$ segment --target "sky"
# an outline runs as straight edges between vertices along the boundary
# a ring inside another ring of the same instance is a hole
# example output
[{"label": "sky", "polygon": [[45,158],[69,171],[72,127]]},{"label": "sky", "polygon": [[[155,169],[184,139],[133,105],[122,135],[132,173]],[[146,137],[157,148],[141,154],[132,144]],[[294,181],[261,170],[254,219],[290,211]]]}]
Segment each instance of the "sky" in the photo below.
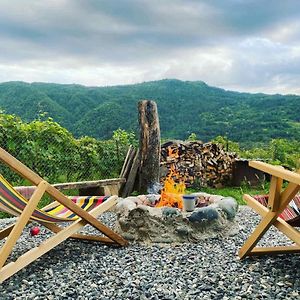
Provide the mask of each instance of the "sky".
[{"label": "sky", "polygon": [[0,82],[12,81],[74,83],[90,86],[101,86],[127,84],[170,78],[192,81],[201,80],[212,86],[238,91],[289,94],[300,94],[300,0],[131,0],[108,1],[94,0],[0,0]]}]

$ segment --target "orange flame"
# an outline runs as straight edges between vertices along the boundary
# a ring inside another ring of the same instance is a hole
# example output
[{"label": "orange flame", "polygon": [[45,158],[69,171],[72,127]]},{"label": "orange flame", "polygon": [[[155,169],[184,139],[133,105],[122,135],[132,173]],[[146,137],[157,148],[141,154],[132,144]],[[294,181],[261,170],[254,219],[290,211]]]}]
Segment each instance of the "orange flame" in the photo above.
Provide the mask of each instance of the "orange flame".
[{"label": "orange flame", "polygon": [[[174,179],[179,178],[179,174],[175,167],[173,163],[170,168],[170,172],[168,176],[166,177],[162,191],[160,200],[156,207],[164,207],[162,206],[175,207],[181,209],[183,208],[182,197],[182,196],[185,192],[186,187],[184,182],[180,180],[177,184]],[[170,156],[174,157],[178,156],[178,151],[174,152],[169,146],[169,152]]]}]

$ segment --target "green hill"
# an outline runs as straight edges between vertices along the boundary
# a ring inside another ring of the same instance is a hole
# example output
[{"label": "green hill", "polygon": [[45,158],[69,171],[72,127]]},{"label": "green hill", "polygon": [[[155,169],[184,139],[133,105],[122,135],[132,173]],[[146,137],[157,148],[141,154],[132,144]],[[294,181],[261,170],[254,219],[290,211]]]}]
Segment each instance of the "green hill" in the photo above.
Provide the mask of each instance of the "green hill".
[{"label": "green hill", "polygon": [[37,118],[41,112],[46,112],[56,121],[69,130],[76,136],[87,135],[102,139],[110,137],[113,131],[119,128],[136,131],[138,127],[137,118],[137,102],[142,99],[156,100],[158,107],[162,137],[171,138],[185,139],[193,132],[202,140],[207,141],[219,135],[226,135],[229,139],[246,144],[258,142],[267,142],[273,138],[300,139],[300,96],[292,95],[274,95],[242,93],[227,91],[219,88],[211,87],[200,81],[191,82],[167,79],[163,80],[130,85],[106,87],[87,87],[79,85],[69,85],[41,83],[8,82],[0,84],[0,108],[10,114],[15,114],[28,121]]}]

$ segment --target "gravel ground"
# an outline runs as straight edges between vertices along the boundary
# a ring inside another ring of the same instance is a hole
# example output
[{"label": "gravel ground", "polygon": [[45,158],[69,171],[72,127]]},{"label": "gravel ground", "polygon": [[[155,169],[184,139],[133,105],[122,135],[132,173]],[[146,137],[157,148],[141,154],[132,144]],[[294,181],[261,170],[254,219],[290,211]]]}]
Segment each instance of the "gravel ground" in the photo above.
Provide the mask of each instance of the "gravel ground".
[{"label": "gravel ground", "polygon": [[[146,245],[132,244],[125,248],[120,248],[79,241],[66,241],[0,285],[0,299],[142,299],[291,299],[300,299],[300,255],[283,255],[271,257],[249,258],[240,262],[237,256],[237,252],[249,234],[259,221],[259,217],[247,207],[242,207],[236,218],[240,225],[240,232],[236,236],[220,239],[210,239],[197,244],[165,245]],[[48,234],[44,232],[35,237],[31,237],[26,229],[16,248],[13,257],[36,244]],[[268,233],[260,245],[277,245],[286,244],[287,240],[274,229]],[[107,213],[101,220],[108,224],[115,222],[113,214]],[[4,227],[11,220],[1,220],[0,228]]]}]

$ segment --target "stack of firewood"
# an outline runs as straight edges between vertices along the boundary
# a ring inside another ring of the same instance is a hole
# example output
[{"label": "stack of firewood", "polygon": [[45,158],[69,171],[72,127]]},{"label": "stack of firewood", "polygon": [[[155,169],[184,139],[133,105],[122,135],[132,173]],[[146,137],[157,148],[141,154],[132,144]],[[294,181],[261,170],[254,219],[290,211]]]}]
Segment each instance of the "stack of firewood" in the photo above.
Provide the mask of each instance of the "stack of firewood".
[{"label": "stack of firewood", "polygon": [[231,179],[233,162],[237,156],[233,153],[226,152],[221,145],[210,143],[203,143],[200,141],[187,142],[177,141],[171,141],[161,145],[161,181],[163,182],[165,177],[169,172],[172,164],[174,166],[178,174],[176,180],[179,181],[184,181],[187,187],[194,185],[203,186],[220,187],[229,183]]}]

